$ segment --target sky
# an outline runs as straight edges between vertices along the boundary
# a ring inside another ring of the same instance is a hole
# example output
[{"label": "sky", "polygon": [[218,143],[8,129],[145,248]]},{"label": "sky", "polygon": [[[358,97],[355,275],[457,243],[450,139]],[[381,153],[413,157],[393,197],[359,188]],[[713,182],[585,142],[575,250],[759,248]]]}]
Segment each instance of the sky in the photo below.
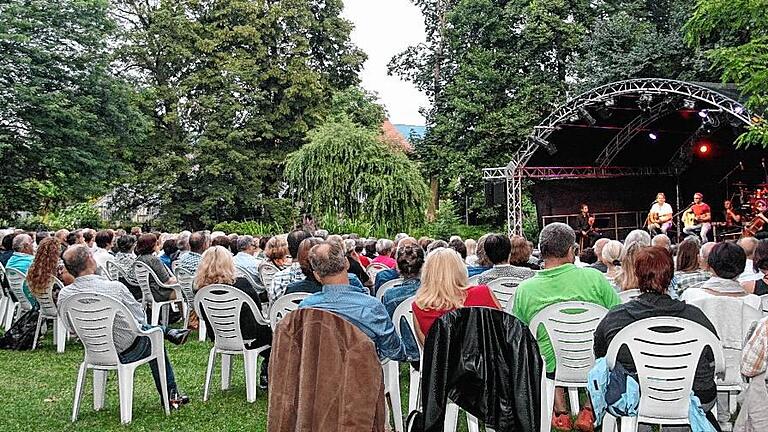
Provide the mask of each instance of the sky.
[{"label": "sky", "polygon": [[366,89],[377,93],[382,104],[386,106],[391,122],[395,124],[424,125],[424,119],[418,109],[429,104],[425,94],[418,91],[412,84],[397,77],[387,75],[387,65],[392,57],[409,46],[425,41],[423,18],[419,9],[408,0],[344,0],[344,9],[343,16],[352,21],[356,26],[351,36],[353,42],[369,55],[361,74],[362,86]]}]

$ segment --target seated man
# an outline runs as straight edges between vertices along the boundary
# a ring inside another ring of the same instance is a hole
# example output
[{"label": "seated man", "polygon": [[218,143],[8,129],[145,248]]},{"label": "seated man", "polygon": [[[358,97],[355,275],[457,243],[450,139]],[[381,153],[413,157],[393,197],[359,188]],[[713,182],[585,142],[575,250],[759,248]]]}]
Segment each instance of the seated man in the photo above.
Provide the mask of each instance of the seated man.
[{"label": "seated man", "polygon": [[370,295],[367,289],[350,286],[347,272],[349,265],[343,247],[336,242],[324,242],[310,249],[310,261],[315,277],[323,286],[322,292],[312,294],[301,302],[298,308],[316,308],[335,313],[355,325],[373,340],[380,358],[387,358],[398,361],[405,360],[405,349],[403,343],[396,333],[393,323],[382,303]]},{"label": "seated man", "polygon": [[[484,285],[498,278],[515,278],[521,280],[527,279],[534,276],[535,272],[529,268],[525,267],[520,267],[509,264],[509,259],[512,252],[512,243],[507,235],[499,234],[491,234],[485,239],[484,246],[485,254],[493,264],[493,268],[482,273],[479,278],[478,283]],[[522,247],[522,242],[516,242],[518,246]]]},{"label": "seated man", "polygon": [[[415,295],[420,286],[420,274],[425,258],[423,249],[417,244],[407,244],[404,246],[399,246],[396,252],[397,260],[397,266],[403,279],[402,283],[387,290],[382,297],[382,301],[391,319],[397,307],[405,300]],[[419,349],[417,343],[413,337],[410,337],[410,328],[406,331],[401,331],[407,355],[410,360],[419,360]],[[396,325],[401,325],[401,329],[409,327],[404,323],[393,323]]]},{"label": "seated man", "polygon": [[[609,309],[621,303],[617,294],[603,274],[592,268],[578,268],[574,263],[575,232],[567,225],[562,223],[553,223],[544,227],[540,234],[539,247],[544,263],[543,269],[533,277],[522,282],[516,291],[513,314],[528,326],[536,314],[549,305],[567,301],[581,301],[597,304]],[[555,430],[571,430],[571,423],[563,389],[558,387],[555,394],[554,416],[552,422]],[[542,355],[546,362],[548,377],[554,379],[556,367],[555,354],[546,331],[542,328],[536,333]],[[576,422],[576,428],[583,431],[593,431],[594,415],[587,399],[587,405],[581,411]]]},{"label": "seated man", "polygon": [[[64,263],[68,272],[75,277],[74,282],[60,290],[58,304],[63,304],[65,300],[73,295],[83,293],[95,293],[108,295],[124,304],[133,317],[126,317],[116,314],[113,330],[113,336],[120,361],[124,363],[134,362],[151,354],[151,346],[149,338],[145,336],[137,337],[132,334],[127,334],[124,330],[128,325],[126,320],[135,319],[143,329],[151,328],[147,323],[145,312],[140,303],[136,301],[130,291],[120,282],[112,281],[96,274],[97,265],[88,247],[83,244],[77,244],[67,249],[63,256]],[[190,402],[189,397],[178,392],[173,369],[166,352],[165,357],[167,387],[170,405],[175,408]],[[177,345],[185,343],[190,330],[180,330],[163,328],[166,339]],[[157,362],[153,360],[150,365],[157,390],[161,394],[161,382]]]},{"label": "seated man", "polygon": [[210,245],[210,239],[203,230],[190,234],[189,243],[190,251],[178,260],[176,265],[181,268],[193,274],[196,272],[202,258],[202,254]]},{"label": "seated man", "polygon": [[98,265],[106,269],[106,261],[114,261],[114,257],[112,253],[113,234],[111,230],[101,230],[96,234],[95,239],[96,248],[93,251],[94,258]]},{"label": "seated man", "polygon": [[[15,236],[12,243],[13,254],[8,261],[6,267],[15,269],[25,274],[26,275],[34,257],[33,254],[33,242],[31,237],[27,234],[22,233]],[[37,301],[30,291],[26,281],[23,284],[23,292],[33,307],[37,307]]]},{"label": "seated man", "polygon": [[237,247],[238,253],[233,257],[235,265],[249,274],[254,280],[259,281],[260,279],[258,268],[260,261],[254,256],[257,248],[257,244],[252,236],[248,235],[238,237],[237,242]]}]

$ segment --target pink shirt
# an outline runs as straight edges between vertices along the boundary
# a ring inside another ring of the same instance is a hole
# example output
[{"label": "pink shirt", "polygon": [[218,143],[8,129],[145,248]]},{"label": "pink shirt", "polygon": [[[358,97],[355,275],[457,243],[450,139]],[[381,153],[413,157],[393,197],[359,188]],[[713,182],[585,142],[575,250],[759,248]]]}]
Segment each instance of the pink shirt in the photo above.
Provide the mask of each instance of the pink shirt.
[{"label": "pink shirt", "polygon": [[373,263],[379,263],[383,264],[387,266],[391,269],[394,269],[396,266],[396,261],[392,258],[388,256],[382,256],[380,255],[375,258],[372,262]]}]

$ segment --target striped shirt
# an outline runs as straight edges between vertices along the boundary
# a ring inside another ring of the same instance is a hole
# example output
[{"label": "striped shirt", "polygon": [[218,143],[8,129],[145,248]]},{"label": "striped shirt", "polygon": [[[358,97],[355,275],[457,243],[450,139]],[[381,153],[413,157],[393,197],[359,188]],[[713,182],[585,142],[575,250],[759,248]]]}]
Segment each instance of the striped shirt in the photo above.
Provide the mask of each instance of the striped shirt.
[{"label": "striped shirt", "polygon": [[742,351],[741,367],[740,367],[742,375],[749,377],[754,377],[766,371],[766,350],[768,350],[768,318],[764,318],[758,322],[754,332],[747,342]]}]

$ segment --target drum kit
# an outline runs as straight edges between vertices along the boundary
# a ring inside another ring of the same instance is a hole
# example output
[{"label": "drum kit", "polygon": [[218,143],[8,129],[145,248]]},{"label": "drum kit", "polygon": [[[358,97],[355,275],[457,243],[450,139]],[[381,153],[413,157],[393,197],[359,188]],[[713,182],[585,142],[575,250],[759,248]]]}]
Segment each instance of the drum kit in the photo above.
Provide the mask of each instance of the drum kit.
[{"label": "drum kit", "polygon": [[740,212],[745,219],[750,219],[757,215],[757,206],[758,202],[768,202],[768,183],[762,183],[754,185],[749,185],[742,182],[737,182],[732,185],[739,190],[734,196],[733,203],[740,202]]}]

